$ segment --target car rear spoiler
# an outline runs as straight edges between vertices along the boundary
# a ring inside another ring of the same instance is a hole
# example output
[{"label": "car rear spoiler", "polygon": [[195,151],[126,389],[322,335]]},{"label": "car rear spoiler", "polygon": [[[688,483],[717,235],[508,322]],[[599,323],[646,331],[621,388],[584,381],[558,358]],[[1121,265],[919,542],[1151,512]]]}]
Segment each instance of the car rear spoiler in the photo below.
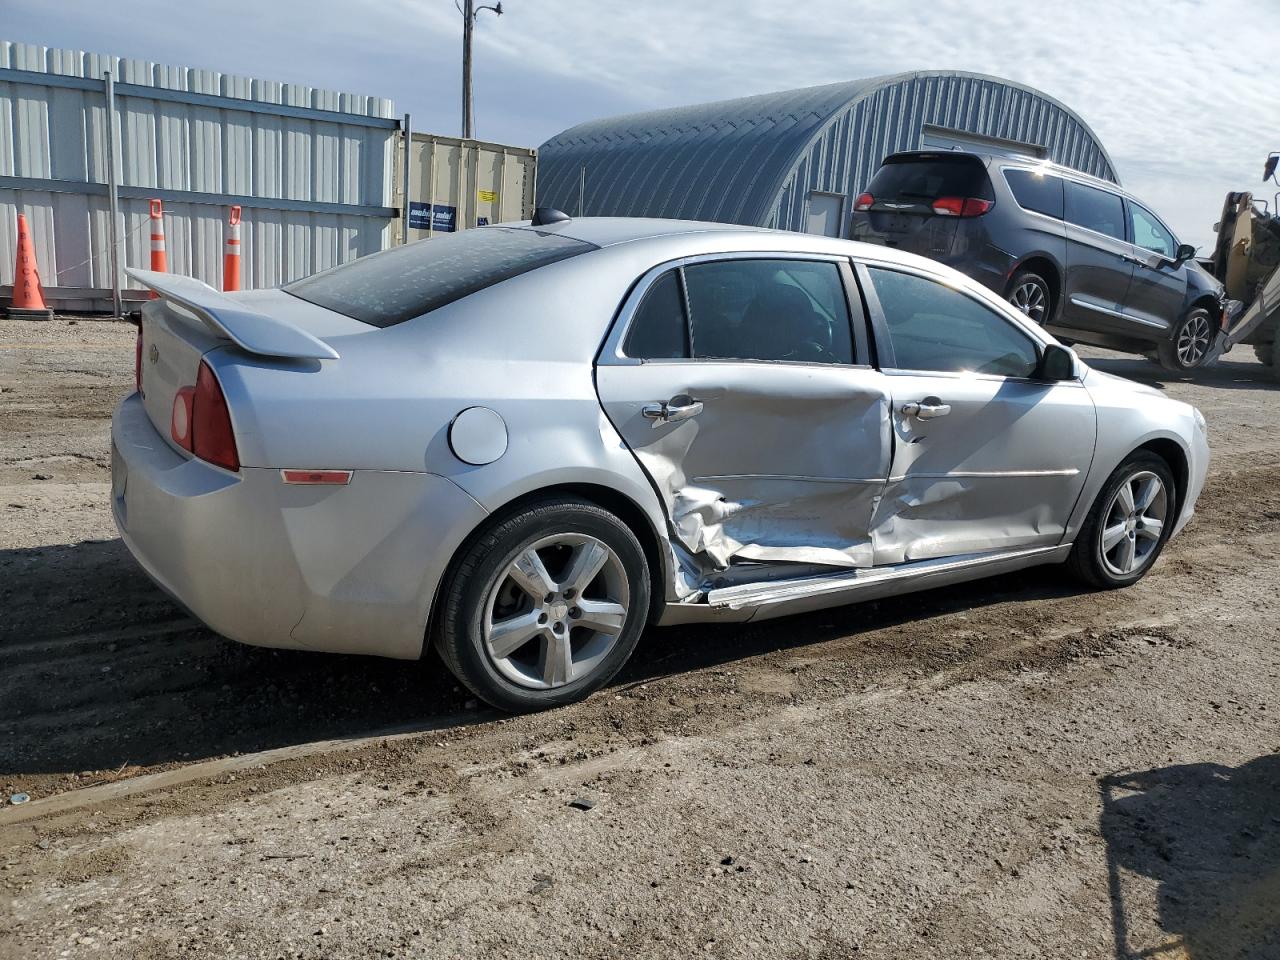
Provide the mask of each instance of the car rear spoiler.
[{"label": "car rear spoiler", "polygon": [[265,356],[304,359],[339,359],[339,353],[332,347],[306,331],[274,317],[248,309],[240,302],[193,278],[126,267],[127,275],[140,282],[164,299],[184,308],[194,314],[217,334],[226,337],[248,352]]}]

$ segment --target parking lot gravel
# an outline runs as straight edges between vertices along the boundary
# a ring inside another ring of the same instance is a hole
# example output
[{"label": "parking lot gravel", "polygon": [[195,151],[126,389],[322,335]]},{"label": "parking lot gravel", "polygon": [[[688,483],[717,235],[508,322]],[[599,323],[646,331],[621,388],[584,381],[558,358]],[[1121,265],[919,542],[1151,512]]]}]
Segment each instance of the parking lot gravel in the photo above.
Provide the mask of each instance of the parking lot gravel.
[{"label": "parking lot gravel", "polygon": [[1144,360],[1084,349],[1088,362],[1197,404],[1208,420],[1214,459],[1197,517],[1143,582],[1123,592],[1090,592],[1053,568],[757,625],[651,629],[618,680],[583,704],[515,719],[477,708],[430,657],[420,663],[253,649],[222,640],[191,620],[147,580],[116,537],[109,510],[109,414],[133,384],[133,329],[125,324],[85,321],[0,322],[0,802],[0,957],[689,957],[927,957],[1280,958],[1280,488],[1280,395],[1244,347],[1196,378],[1176,379]]}]

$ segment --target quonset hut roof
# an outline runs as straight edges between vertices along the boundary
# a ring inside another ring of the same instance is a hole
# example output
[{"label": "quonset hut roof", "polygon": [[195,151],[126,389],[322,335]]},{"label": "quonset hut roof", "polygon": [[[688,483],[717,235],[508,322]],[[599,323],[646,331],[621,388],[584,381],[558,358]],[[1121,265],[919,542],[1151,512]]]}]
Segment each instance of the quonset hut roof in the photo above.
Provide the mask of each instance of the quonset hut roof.
[{"label": "quonset hut roof", "polygon": [[906,73],[588,121],[548,139],[539,150],[539,203],[578,213],[580,180],[584,168],[583,215],[664,217],[776,226],[784,193],[807,162],[809,187],[844,194],[863,186],[886,154],[918,147],[925,124],[984,136],[1045,146],[1050,160],[1116,182],[1115,168],[1097,136],[1077,114],[1049,96],[1014,82],[977,74],[947,71]]}]

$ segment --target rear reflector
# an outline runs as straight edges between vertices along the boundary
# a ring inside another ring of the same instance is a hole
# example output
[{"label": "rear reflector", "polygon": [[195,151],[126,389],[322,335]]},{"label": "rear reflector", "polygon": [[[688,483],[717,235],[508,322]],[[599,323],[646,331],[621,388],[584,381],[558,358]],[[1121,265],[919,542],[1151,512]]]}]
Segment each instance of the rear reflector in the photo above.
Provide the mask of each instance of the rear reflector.
[{"label": "rear reflector", "polygon": [[179,446],[188,451],[192,451],[192,428],[195,387],[187,386],[179,389],[175,396],[171,416],[171,437]]},{"label": "rear reflector", "polygon": [[946,216],[969,217],[979,216],[989,211],[993,205],[992,201],[979,198],[947,197],[939,197],[932,202],[932,208],[935,214]]},{"label": "rear reflector", "polygon": [[854,210],[858,212],[863,212],[868,211],[874,202],[874,198],[870,193],[864,192],[855,199]]},{"label": "rear reflector", "polygon": [[220,385],[207,362],[201,360],[192,405],[192,452],[199,458],[232,471],[239,471],[238,452],[225,398]]},{"label": "rear reflector", "polygon": [[315,485],[345,485],[350,482],[353,472],[349,470],[316,470],[282,469],[281,473],[283,481],[288,484]]}]

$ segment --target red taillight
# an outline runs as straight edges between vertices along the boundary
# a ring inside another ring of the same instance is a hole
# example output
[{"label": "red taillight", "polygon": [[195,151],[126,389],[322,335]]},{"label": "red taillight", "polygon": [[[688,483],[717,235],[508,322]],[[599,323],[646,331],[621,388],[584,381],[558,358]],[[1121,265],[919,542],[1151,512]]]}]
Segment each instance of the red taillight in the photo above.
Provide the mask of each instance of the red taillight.
[{"label": "red taillight", "polygon": [[933,201],[932,208],[935,214],[946,216],[969,217],[979,216],[989,211],[993,205],[992,201],[979,198],[947,197],[939,197]]},{"label": "red taillight", "polygon": [[239,471],[238,451],[225,398],[219,383],[206,362],[201,361],[192,401],[191,426],[191,450],[197,457],[232,471]]},{"label": "red taillight", "polygon": [[874,202],[874,198],[870,193],[864,192],[857,197],[854,204],[854,210],[860,212],[868,211]]},{"label": "red taillight", "polygon": [[192,437],[193,411],[195,388],[188,386],[179,389],[174,399],[171,415],[171,437],[180,446],[190,452],[193,448]]},{"label": "red taillight", "polygon": [[135,351],[135,384],[136,390],[139,395],[143,395],[142,380],[142,366],[143,338],[141,324],[139,324],[136,338]]}]

